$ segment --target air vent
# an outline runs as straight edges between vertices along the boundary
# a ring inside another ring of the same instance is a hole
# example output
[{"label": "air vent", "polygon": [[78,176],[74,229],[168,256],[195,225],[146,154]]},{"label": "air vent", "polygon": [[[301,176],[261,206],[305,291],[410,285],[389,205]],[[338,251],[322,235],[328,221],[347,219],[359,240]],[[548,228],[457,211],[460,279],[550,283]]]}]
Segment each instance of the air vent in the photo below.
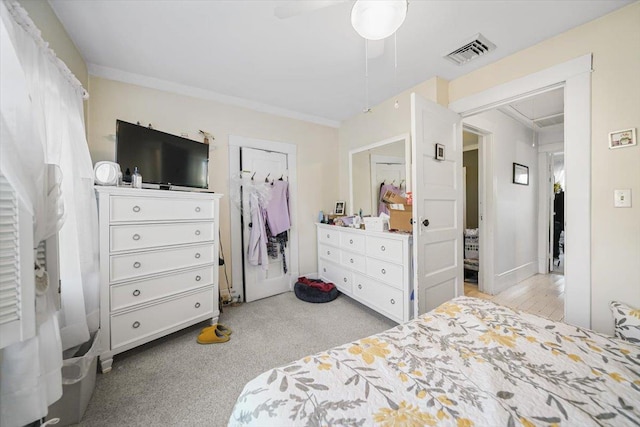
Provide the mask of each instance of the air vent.
[{"label": "air vent", "polygon": [[445,58],[458,65],[462,65],[495,49],[496,45],[491,42],[479,33],[471,39],[471,40],[461,47],[446,55]]},{"label": "air vent", "polygon": [[536,119],[533,122],[540,127],[546,127],[563,123],[564,121],[564,114],[562,113],[558,113],[560,114],[556,114],[549,116]]}]

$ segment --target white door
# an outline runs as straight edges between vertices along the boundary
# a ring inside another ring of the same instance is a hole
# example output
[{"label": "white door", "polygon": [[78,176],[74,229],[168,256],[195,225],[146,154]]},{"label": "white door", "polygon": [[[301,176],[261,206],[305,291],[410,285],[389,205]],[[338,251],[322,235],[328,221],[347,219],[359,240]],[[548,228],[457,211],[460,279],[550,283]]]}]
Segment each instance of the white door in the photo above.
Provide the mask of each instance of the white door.
[{"label": "white door", "polygon": [[[414,301],[416,314],[422,314],[455,297],[464,294],[463,281],[463,254],[462,203],[463,182],[462,177],[462,130],[461,119],[459,115],[433,102],[424,99],[414,93],[411,96],[412,117],[413,203],[414,231],[413,236],[414,266]],[[435,160],[436,144],[442,144],[444,148],[444,160]]]},{"label": "white door", "polygon": [[242,212],[243,222],[242,226],[244,263],[244,293],[246,302],[249,302],[290,291],[291,272],[289,263],[287,273],[284,272],[284,262],[290,260],[290,249],[288,244],[285,250],[284,260],[278,248],[276,259],[270,257],[266,271],[261,265],[254,266],[247,262],[247,254],[252,224],[249,200],[252,191],[260,192],[269,190],[270,184],[264,181],[278,180],[282,177],[285,181],[288,175],[287,154],[244,147],[241,150],[241,169],[250,171],[254,179],[243,184],[242,195]]}]

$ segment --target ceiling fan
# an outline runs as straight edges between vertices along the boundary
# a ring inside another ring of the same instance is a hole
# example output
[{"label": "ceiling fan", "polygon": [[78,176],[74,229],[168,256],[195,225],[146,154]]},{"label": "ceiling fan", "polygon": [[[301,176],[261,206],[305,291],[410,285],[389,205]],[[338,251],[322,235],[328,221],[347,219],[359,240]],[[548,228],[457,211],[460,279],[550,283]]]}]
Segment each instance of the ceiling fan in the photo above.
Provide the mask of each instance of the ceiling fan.
[{"label": "ceiling fan", "polygon": [[[408,0],[378,0],[374,1],[362,0],[356,0],[352,7],[351,16],[352,25],[358,34],[367,40],[367,58],[371,59],[381,56],[384,52],[384,39],[395,33],[404,21],[408,6]],[[285,19],[312,12],[316,10],[348,2],[353,2],[353,0],[289,0],[274,8],[274,15],[281,19]]]}]

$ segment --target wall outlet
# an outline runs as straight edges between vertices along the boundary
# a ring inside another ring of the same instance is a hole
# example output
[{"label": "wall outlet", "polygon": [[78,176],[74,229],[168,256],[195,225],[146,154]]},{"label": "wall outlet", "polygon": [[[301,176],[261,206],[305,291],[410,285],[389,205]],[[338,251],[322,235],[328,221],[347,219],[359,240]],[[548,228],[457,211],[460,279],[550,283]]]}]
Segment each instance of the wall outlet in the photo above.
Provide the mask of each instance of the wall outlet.
[{"label": "wall outlet", "polygon": [[615,189],[614,192],[614,207],[618,208],[619,207],[631,207],[631,189]]}]

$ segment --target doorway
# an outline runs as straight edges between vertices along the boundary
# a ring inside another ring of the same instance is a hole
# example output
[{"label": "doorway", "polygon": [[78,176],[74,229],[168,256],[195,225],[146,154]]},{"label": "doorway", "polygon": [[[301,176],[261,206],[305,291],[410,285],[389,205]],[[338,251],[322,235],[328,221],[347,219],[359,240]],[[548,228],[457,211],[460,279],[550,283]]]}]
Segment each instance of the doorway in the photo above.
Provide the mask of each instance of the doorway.
[{"label": "doorway", "polygon": [[591,266],[591,86],[592,55],[587,54],[529,75],[515,79],[451,103],[449,108],[465,117],[496,107],[533,94],[559,87],[564,87],[565,113],[565,157],[566,183],[565,200],[567,207],[565,216],[571,220],[567,222],[565,244],[570,250],[565,255],[565,321],[570,324],[588,329],[591,325],[591,269],[584,266]]},{"label": "doorway", "polygon": [[[239,301],[249,302],[292,290],[292,278],[298,278],[297,185],[296,146],[292,144],[234,136],[229,137],[230,227],[231,237],[233,298]],[[290,222],[291,226],[286,244],[276,246],[277,250],[274,257],[270,257],[266,265],[253,265],[249,262],[248,251],[249,239],[253,226],[250,203],[251,195],[258,196],[261,191],[266,190],[281,178],[284,183],[288,178],[288,195]]]}]

